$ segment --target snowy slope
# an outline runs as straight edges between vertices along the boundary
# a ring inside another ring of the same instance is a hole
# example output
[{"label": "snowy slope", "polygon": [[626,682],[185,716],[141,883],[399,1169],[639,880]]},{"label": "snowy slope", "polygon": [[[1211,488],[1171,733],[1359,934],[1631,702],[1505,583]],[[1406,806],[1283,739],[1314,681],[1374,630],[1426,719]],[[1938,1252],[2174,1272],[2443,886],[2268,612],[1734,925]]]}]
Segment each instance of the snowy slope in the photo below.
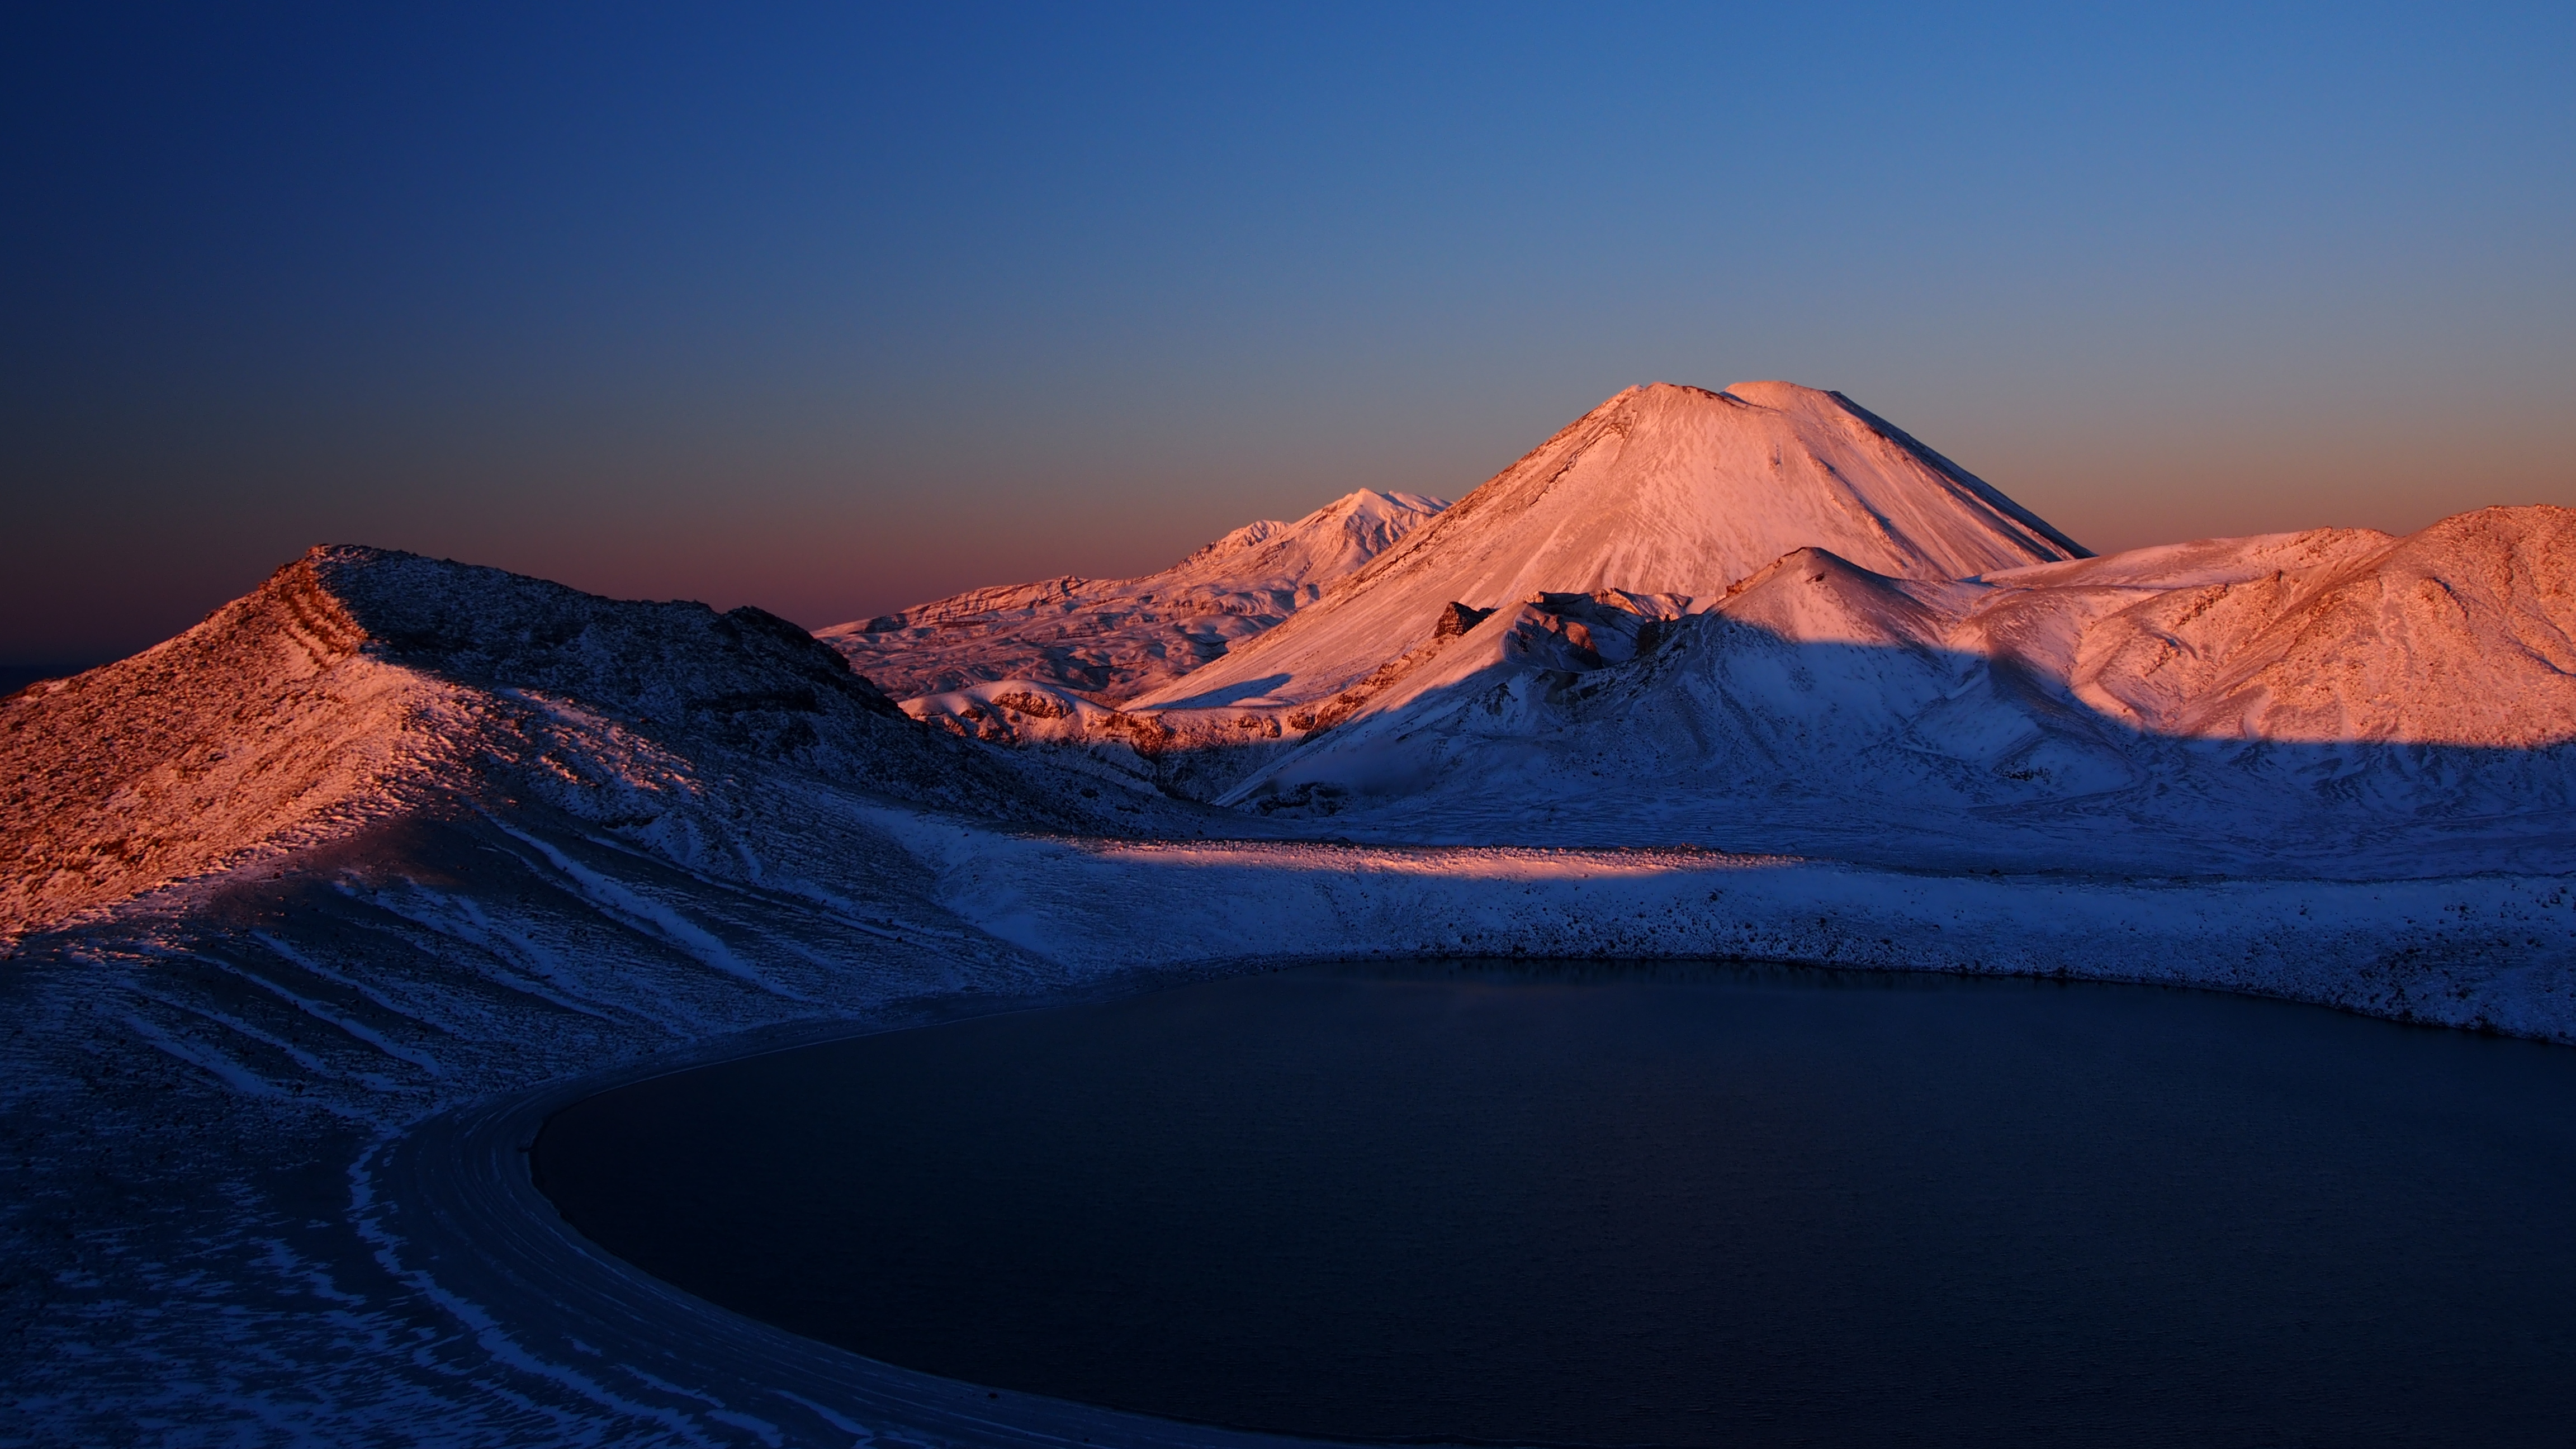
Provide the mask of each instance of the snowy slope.
[{"label": "snowy slope", "polygon": [[1186,674],[1303,608],[1447,506],[1419,495],[1360,490],[1291,523],[1264,520],[1241,527],[1160,572],[1125,581],[1064,578],[1023,585],[980,589],[875,618],[826,628],[816,635],[842,651],[858,671],[899,698],[938,694],[992,681],[1027,681],[1104,703],[1124,698]]},{"label": "snowy slope", "polygon": [[2551,509],[2485,510],[2398,540],[2362,529],[2203,541],[2097,559],[1890,425],[1836,396],[1783,384],[1742,384],[1721,394],[1658,385],[1613,398],[1279,627],[1192,674],[1108,710],[1044,686],[1000,682],[909,699],[905,711],[951,731],[1274,819],[1323,818],[1391,840],[1610,845],[1683,841],[1864,859],[2027,864],[2060,858],[2126,869],[2355,873],[2542,867],[2572,859],[2568,741],[2576,732],[2568,515]]},{"label": "snowy slope", "polygon": [[1561,643],[1569,621],[1624,611],[1602,603],[1522,604],[1480,624],[1342,724],[1283,754],[1228,797],[1253,809],[1324,814],[1409,838],[1546,842],[1675,840],[1893,861],[2081,862],[2093,868],[2349,874],[2576,865],[2576,516],[2548,507],[2463,514],[2404,539],[2345,529],[2192,544],[1945,581],[1887,577],[1820,549],[1798,550],[1745,580],[1704,613],[1657,626],[1657,646],[1631,661],[1577,656]]},{"label": "snowy slope", "polygon": [[453,812],[528,797],[686,856],[702,855],[728,830],[723,797],[757,784],[756,770],[823,779],[857,792],[1064,825],[1119,819],[1053,773],[919,726],[804,631],[753,608],[720,615],[700,604],[622,603],[502,572],[370,549],[319,548],[183,635],[129,659],[0,700],[0,826],[13,847],[0,875],[0,935],[24,930],[176,880],[314,846],[408,812]]},{"label": "snowy slope", "polygon": [[[2561,743],[2576,735],[2576,513],[2550,507],[2494,508],[2463,514],[2363,553],[2341,566],[2300,567],[2297,559],[2257,558],[2238,579],[2172,587],[2156,600],[2125,609],[2096,634],[2074,675],[2089,699],[2106,696],[2128,707],[2141,727],[2165,734],[2324,742],[2360,740],[2524,749]],[[2359,551],[2376,535],[2346,534],[2344,546]],[[2054,582],[2059,589],[2084,587],[2079,573]]]},{"label": "snowy slope", "polygon": [[1130,709],[1219,706],[1256,698],[1312,702],[1345,690],[1431,636],[1437,620],[1451,602],[1489,610],[1539,593],[1613,590],[1707,598],[1799,546],[1824,547],[1866,568],[1901,578],[1949,578],[2082,556],[2083,550],[1991,488],[1838,395],[1782,383],[1741,383],[1721,392],[1661,384],[1621,392],[1570,425],[1288,623],[1187,678],[1138,694]]},{"label": "snowy slope", "polygon": [[759,611],[606,601],[532,579],[376,550],[319,549],[158,650],[0,702],[0,1023],[0,1264],[1,1441],[479,1444],[781,1442],[703,1395],[674,1412],[565,1364],[575,1349],[529,1337],[529,1318],[560,1295],[516,1283],[517,1302],[454,1276],[495,1251],[479,1238],[441,1254],[423,1235],[446,1219],[397,1197],[374,1154],[392,1133],[434,1112],[731,1035],[823,1021],[897,1020],[923,997],[993,998],[1064,989],[1067,974],[952,918],[927,895],[924,871],[873,823],[878,812],[928,804],[1013,823],[1089,831],[1166,829],[1173,806],[1075,783],[909,721],[811,636]]},{"label": "snowy slope", "polygon": [[[1966,572],[1882,571],[1821,547],[1788,547],[1714,589],[1539,588],[1447,609],[1347,686],[1296,704],[1120,711],[1036,683],[985,682],[908,704],[955,732],[906,719],[813,638],[757,611],[606,601],[531,579],[373,550],[321,549],[161,649],[0,703],[0,819],[16,852],[0,898],[0,1263],[0,1371],[18,1430],[38,1442],[124,1442],[145,1422],[214,1442],[1202,1445],[1222,1435],[926,1380],[766,1330],[639,1276],[577,1240],[532,1189],[522,1148],[550,1110],[597,1086],[829,1030],[882,1029],[1282,963],[1379,955],[1708,956],[2166,982],[2253,991],[2395,1017],[2576,1042],[2576,841],[2568,840],[2568,513],[2527,508],[2466,515],[2404,540],[2337,530]],[[1221,754],[1265,770],[1240,813],[1203,810],[982,743],[1023,729],[1130,755],[1154,771]]]}]

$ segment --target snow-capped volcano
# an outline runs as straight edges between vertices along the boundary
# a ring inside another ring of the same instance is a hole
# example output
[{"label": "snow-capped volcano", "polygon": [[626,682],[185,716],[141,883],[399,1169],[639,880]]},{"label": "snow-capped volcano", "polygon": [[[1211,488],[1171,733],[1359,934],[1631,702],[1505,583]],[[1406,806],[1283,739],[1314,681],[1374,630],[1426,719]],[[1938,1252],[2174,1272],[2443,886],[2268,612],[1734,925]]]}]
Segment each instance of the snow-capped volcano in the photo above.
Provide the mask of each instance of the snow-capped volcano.
[{"label": "snow-capped volcano", "polygon": [[1867,569],[1899,578],[1943,579],[2085,556],[2083,549],[2010,499],[1839,395],[1779,382],[1753,382],[1715,392],[1666,384],[1628,389],[1602,403],[1410,536],[1297,618],[1186,678],[1137,694],[1129,707],[1222,706],[1253,698],[1306,702],[1344,690],[1428,638],[1451,602],[1488,610],[1538,593],[1610,590],[1704,600],[1796,547],[1823,546]]},{"label": "snow-capped volcano", "polygon": [[818,636],[844,653],[856,669],[898,697],[929,695],[995,681],[1034,681],[1089,701],[1115,701],[1187,674],[1306,606],[1448,506],[1441,499],[1360,489],[1292,522],[1259,521],[1234,530],[1166,569],[1132,580],[1072,578],[974,590],[888,615],[820,629]]}]

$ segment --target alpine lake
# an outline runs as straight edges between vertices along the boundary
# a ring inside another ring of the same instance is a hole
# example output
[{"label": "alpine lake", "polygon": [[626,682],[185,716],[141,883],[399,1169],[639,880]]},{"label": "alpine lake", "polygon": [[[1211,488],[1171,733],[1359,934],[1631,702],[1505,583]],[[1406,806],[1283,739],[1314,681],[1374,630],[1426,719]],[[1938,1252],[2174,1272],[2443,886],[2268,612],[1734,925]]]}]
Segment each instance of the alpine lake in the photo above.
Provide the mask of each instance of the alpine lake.
[{"label": "alpine lake", "polygon": [[2159,988],[1701,963],[1481,963],[1313,967],[862,1037],[705,1067],[612,1090],[561,1111],[532,1149],[539,1186],[578,1232],[639,1268],[726,1308],[879,1360],[956,1379],[1185,1420],[1328,1439],[1542,1445],[2564,1443],[2576,1421],[2576,1050],[2229,995]]}]

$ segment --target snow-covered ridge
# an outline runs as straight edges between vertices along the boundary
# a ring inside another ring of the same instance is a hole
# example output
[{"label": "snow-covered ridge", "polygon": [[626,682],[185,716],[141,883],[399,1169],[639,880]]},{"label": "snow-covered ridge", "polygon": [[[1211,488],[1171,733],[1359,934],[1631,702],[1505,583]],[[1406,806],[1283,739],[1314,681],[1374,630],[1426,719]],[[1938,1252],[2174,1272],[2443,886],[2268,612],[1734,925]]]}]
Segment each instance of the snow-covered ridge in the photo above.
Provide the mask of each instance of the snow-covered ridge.
[{"label": "snow-covered ridge", "polygon": [[1656,625],[1651,647],[1624,661],[1565,648],[1573,612],[1536,599],[1480,624],[1334,728],[1264,762],[1220,803],[1321,814],[1410,838],[1608,843],[1674,839],[1874,860],[2066,862],[2089,868],[2359,875],[2576,867],[2576,512],[2540,507],[2466,513],[2403,539],[2334,530],[2193,545],[1948,581],[1890,578],[1817,548],[1792,552],[1696,613]]},{"label": "snow-covered ridge", "polygon": [[804,630],[753,608],[719,614],[701,604],[617,602],[505,572],[363,547],[317,548],[184,634],[123,662],[31,687],[0,702],[0,828],[15,849],[0,871],[0,934],[15,933],[185,878],[315,845],[403,813],[527,795],[637,833],[698,830],[710,784],[699,776],[737,759],[840,778],[867,792],[1070,824],[1099,814],[1053,773],[923,730]]},{"label": "snow-covered ridge", "polygon": [[[2365,532],[2300,535],[2271,550],[2253,540],[2236,579],[2172,585],[2115,612],[2089,633],[2068,676],[2080,696],[2161,735],[2319,742],[2423,743],[2521,751],[2558,745],[2576,736],[2576,511],[2535,507],[2478,509],[2393,541]],[[2093,596],[2094,580],[2079,570],[2052,580],[2050,589]]]},{"label": "snow-covered ridge", "polygon": [[14,847],[0,877],[0,935],[70,914],[157,884],[306,843],[384,812],[396,782],[434,768],[446,748],[432,724],[456,699],[441,683],[359,653],[367,632],[322,582],[310,555],[185,633],[137,656],[71,678],[41,682],[0,702],[0,832]]},{"label": "snow-covered ridge", "polygon": [[831,626],[816,635],[845,653],[854,668],[898,697],[934,695],[995,681],[1019,679],[1107,704],[1186,674],[1308,605],[1447,506],[1424,495],[1360,490],[1293,522],[1261,521],[1240,527],[1157,573],[1123,581],[1068,578],[974,590],[872,619]]}]

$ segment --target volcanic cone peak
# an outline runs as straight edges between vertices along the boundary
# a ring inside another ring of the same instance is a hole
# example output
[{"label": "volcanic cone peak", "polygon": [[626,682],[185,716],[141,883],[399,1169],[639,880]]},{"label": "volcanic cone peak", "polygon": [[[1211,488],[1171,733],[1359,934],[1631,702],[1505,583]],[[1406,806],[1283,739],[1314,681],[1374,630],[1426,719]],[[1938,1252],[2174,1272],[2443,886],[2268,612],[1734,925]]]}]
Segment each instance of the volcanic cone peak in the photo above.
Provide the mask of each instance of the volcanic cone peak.
[{"label": "volcanic cone peak", "polygon": [[1138,697],[1133,705],[1170,707],[1238,693],[1255,680],[1274,698],[1313,698],[1345,688],[1429,634],[1449,603],[1487,609],[1540,594],[1612,590],[1713,600],[1731,585],[1798,548],[1819,547],[1874,573],[1902,579],[1943,580],[2085,556],[2083,549],[2004,495],[1842,396],[1782,382],[1750,382],[1717,391],[1661,383],[1619,392],[1402,540],[1342,586],[1284,624],[1191,675]]}]

